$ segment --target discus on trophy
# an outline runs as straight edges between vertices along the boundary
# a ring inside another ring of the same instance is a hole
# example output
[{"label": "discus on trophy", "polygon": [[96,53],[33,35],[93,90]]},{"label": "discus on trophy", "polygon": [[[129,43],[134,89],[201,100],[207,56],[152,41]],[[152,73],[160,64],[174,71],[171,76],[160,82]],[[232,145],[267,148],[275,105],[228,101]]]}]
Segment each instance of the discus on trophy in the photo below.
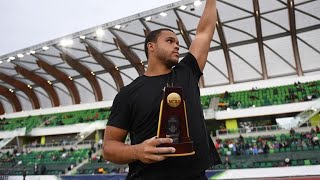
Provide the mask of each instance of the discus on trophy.
[{"label": "discus on trophy", "polygon": [[157,135],[158,138],[162,138],[169,137],[173,139],[173,143],[167,143],[159,145],[159,147],[173,147],[176,149],[175,153],[165,154],[163,155],[168,157],[181,156],[187,156],[195,154],[195,152],[193,149],[193,143],[189,136],[188,124],[187,119],[186,107],[183,94],[182,93],[182,87],[165,87],[164,92],[164,96],[161,102],[160,107],[158,126]]}]

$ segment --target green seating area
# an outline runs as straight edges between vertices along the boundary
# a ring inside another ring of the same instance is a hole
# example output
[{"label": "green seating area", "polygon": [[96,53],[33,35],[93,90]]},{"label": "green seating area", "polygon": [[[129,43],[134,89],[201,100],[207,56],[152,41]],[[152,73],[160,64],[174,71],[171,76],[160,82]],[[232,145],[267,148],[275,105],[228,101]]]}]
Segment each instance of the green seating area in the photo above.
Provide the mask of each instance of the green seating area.
[{"label": "green seating area", "polygon": [[219,99],[219,110],[224,110],[227,108],[236,109],[252,107],[252,106],[256,107],[274,105],[290,103],[305,101],[310,100],[307,96],[311,96],[312,98],[316,98],[320,97],[320,91],[319,93],[320,85],[320,81],[312,81],[314,82],[298,83],[290,85],[281,86],[266,88],[232,92],[202,96],[201,97],[201,103],[204,108],[209,108],[210,100],[215,97]]},{"label": "green seating area", "polygon": [[[217,147],[223,163],[212,168],[214,169],[228,169],[251,168],[279,167],[286,166],[292,166],[313,165],[320,164],[320,157],[318,156],[320,152],[320,147],[319,140],[314,141],[315,137],[320,138],[320,133],[301,132],[303,133],[295,133],[294,135],[286,134],[279,134],[268,136],[247,137],[242,140],[240,138],[222,139],[217,139],[216,145]],[[285,162],[286,158],[290,159],[290,163]],[[226,158],[231,163],[226,163]],[[266,143],[268,147],[266,148]]]},{"label": "green seating area", "polygon": [[[221,162],[224,162],[211,168],[216,169],[234,169],[257,168],[276,167],[293,166],[316,165],[320,165],[320,159],[317,155],[320,153],[319,149],[317,150],[309,150],[298,152],[284,152],[276,154],[261,155],[251,156],[249,157],[244,155],[238,156],[234,156],[229,158],[230,164],[225,164],[224,158]],[[290,164],[286,164],[285,158],[290,158]],[[223,158],[225,157],[223,156],[221,157]]]},{"label": "green seating area", "polygon": [[[39,166],[39,175],[40,173],[40,167],[45,164],[46,170],[46,175],[54,175],[65,174],[65,173],[69,167],[74,166],[82,162],[87,155],[89,150],[87,149],[78,149],[80,150],[69,151],[71,150],[59,151],[41,151],[21,154],[11,155],[13,154],[7,155],[8,154],[3,155],[0,159],[0,174],[13,175],[21,175],[24,168],[26,168],[28,175],[34,175],[34,166],[36,162]],[[63,157],[64,152],[66,156]],[[55,156],[55,161],[53,157],[53,156]]]},{"label": "green seating area", "polygon": [[29,131],[33,128],[38,126],[45,121],[48,117],[49,116],[27,116],[29,117],[16,118],[8,119],[4,119],[0,120],[0,131],[7,131],[14,130],[14,129],[26,127],[26,131],[28,132]]},{"label": "green seating area", "polygon": [[[224,110],[228,108],[234,109],[254,107],[283,104],[296,102],[307,101],[311,98],[316,98],[320,97],[320,81],[312,81],[314,82],[298,83],[290,85],[266,88],[232,92],[202,96],[201,97],[201,103],[204,108],[208,108],[211,100],[214,97],[219,98],[219,110]],[[20,118],[4,119],[0,119],[0,131],[14,130],[15,129],[25,127],[27,128],[27,132],[38,126],[50,126],[48,127],[91,122],[97,120],[102,120],[107,119],[110,113],[110,108],[101,108],[99,109],[95,109],[53,114],[36,116],[32,116]]]},{"label": "green seating area", "polygon": [[28,132],[34,128],[41,126],[51,127],[55,126],[66,125],[81,123],[85,123],[92,122],[96,120],[103,120],[107,119],[110,113],[110,109],[108,108],[99,108],[101,109],[96,109],[77,111],[72,112],[60,113],[44,115],[24,117],[20,118],[4,119],[0,119],[0,131],[7,131],[14,130],[14,129],[26,127],[26,131]]},{"label": "green seating area", "polygon": [[106,108],[101,108],[103,109],[95,109],[89,110],[77,111],[65,113],[56,114],[52,115],[50,120],[46,123],[45,122],[45,126],[52,126],[67,125],[81,123],[85,123],[92,122],[96,120],[102,120],[107,119],[110,113],[110,110]]},{"label": "green seating area", "polygon": [[[295,166],[302,166],[315,165],[319,165],[320,163],[320,159],[312,157],[313,158],[296,158],[292,157],[289,164],[286,164],[285,160],[286,156],[282,156],[277,159],[269,160],[261,160],[253,161],[248,158],[247,160],[233,158],[230,163],[229,165],[224,164],[220,164],[213,167],[211,168],[214,169],[238,169],[257,168],[261,168],[276,167]],[[319,151],[315,152],[314,150],[313,154],[319,153]]]}]

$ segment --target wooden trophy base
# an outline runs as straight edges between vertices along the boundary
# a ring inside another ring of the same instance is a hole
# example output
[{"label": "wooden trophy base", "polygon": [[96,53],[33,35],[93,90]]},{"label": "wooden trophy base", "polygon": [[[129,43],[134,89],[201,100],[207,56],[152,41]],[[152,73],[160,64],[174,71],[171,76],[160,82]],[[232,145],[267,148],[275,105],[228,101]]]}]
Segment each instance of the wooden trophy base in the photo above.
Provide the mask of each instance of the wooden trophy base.
[{"label": "wooden trophy base", "polygon": [[194,155],[195,153],[195,151],[193,151],[193,146],[192,142],[186,142],[184,143],[167,143],[159,145],[158,147],[172,147],[176,149],[175,153],[165,154],[162,155],[166,157],[170,157],[187,156]]}]

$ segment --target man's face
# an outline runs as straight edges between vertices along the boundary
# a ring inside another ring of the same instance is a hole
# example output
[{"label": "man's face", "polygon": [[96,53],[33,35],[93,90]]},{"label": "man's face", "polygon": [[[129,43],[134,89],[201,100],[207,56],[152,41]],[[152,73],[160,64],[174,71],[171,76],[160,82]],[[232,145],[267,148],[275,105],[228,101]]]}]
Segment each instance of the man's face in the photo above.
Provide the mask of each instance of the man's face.
[{"label": "man's face", "polygon": [[157,57],[169,68],[170,68],[178,63],[179,59],[179,42],[176,35],[173,32],[169,31],[162,31],[158,37],[158,38],[155,44],[155,52]]}]

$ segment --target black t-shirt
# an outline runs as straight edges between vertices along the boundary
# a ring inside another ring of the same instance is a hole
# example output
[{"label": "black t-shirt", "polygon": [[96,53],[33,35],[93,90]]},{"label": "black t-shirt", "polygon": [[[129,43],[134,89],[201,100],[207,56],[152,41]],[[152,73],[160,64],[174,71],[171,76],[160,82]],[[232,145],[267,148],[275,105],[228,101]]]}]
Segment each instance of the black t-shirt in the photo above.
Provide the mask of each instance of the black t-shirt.
[{"label": "black t-shirt", "polygon": [[207,133],[202,109],[200,101],[200,93],[198,85],[198,81],[202,74],[196,60],[192,54],[188,53],[172,70],[169,74],[149,77],[147,76],[140,76],[127,86],[121,89],[114,100],[109,119],[108,126],[112,126],[127,130],[130,134],[131,144],[138,144],[149,138],[156,136],[160,109],[160,103],[163,97],[163,90],[168,84],[183,88],[183,94],[185,98],[188,122],[189,134],[194,145],[195,155],[190,156],[167,158],[166,160],[152,164],[144,164],[140,161],[136,161],[129,164],[129,174],[127,179],[172,179],[183,179],[197,175],[213,165],[221,162],[218,154],[211,139]]}]

